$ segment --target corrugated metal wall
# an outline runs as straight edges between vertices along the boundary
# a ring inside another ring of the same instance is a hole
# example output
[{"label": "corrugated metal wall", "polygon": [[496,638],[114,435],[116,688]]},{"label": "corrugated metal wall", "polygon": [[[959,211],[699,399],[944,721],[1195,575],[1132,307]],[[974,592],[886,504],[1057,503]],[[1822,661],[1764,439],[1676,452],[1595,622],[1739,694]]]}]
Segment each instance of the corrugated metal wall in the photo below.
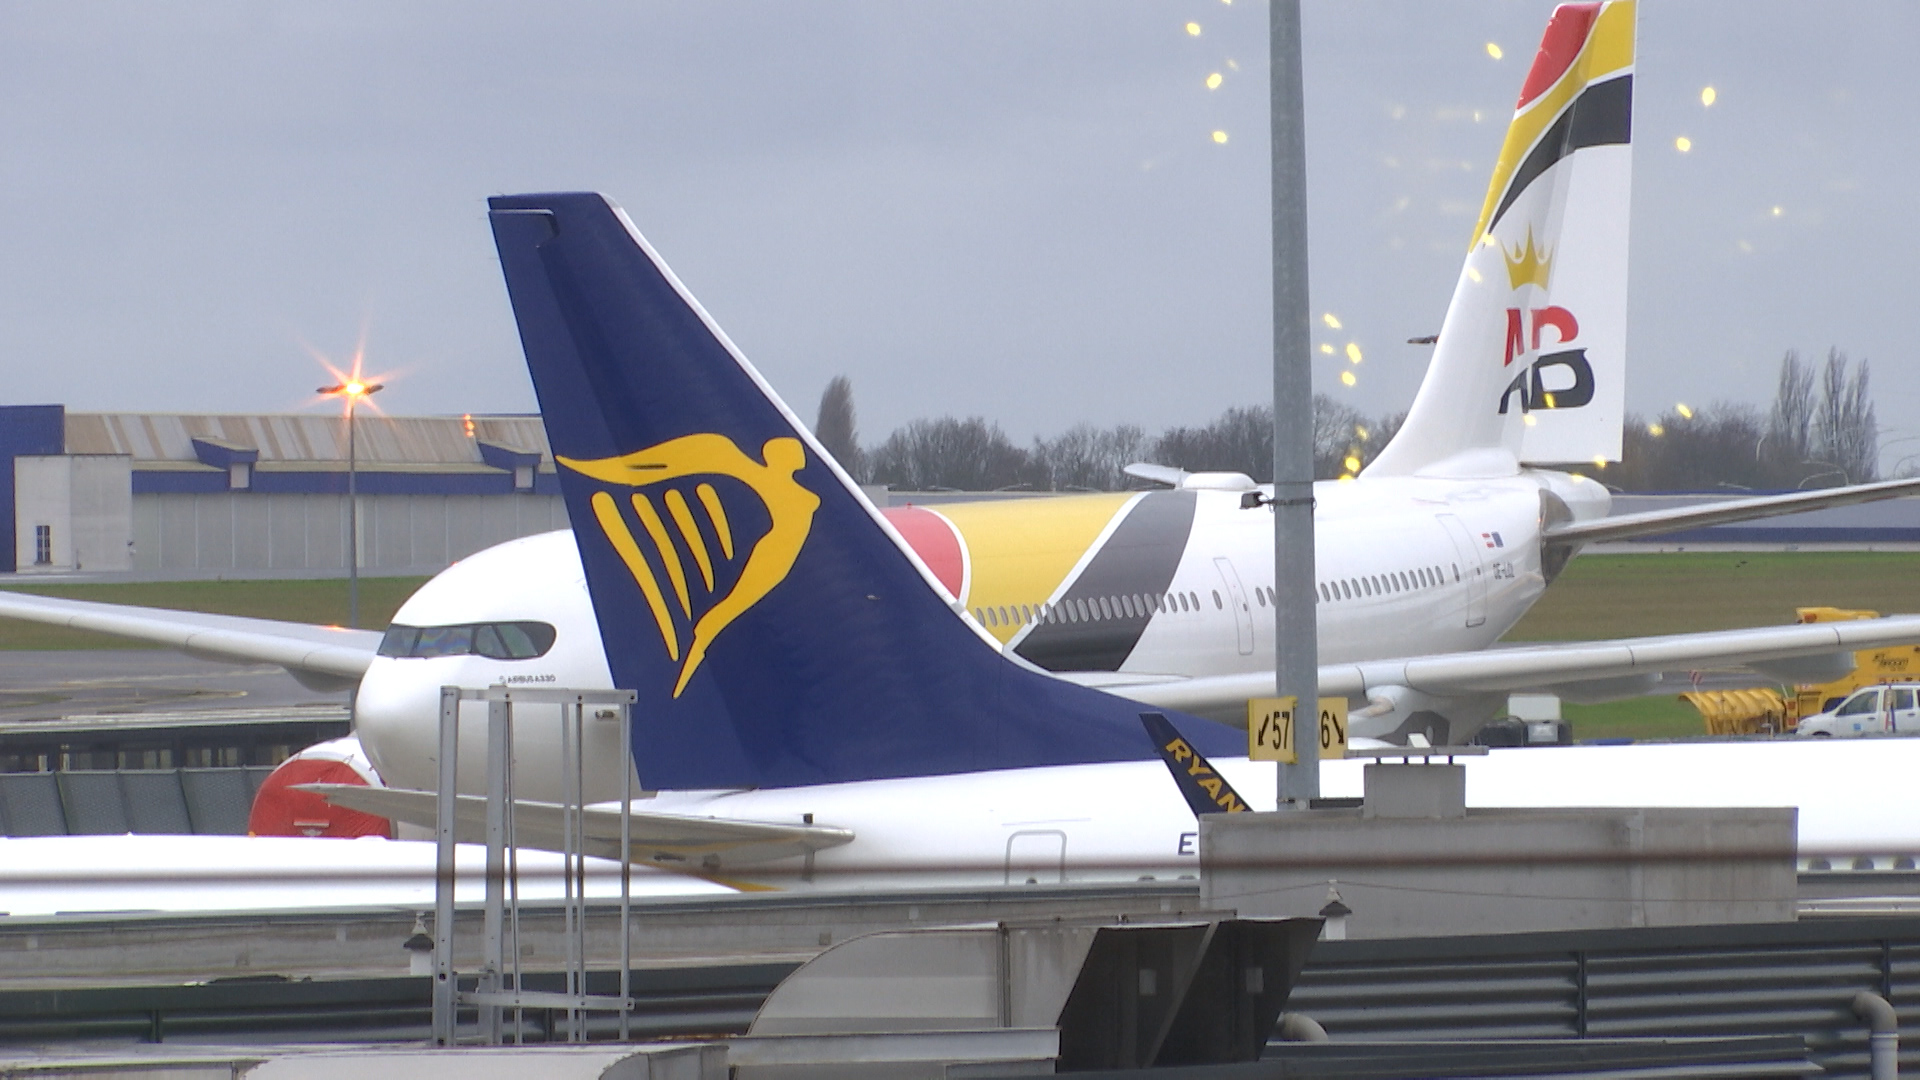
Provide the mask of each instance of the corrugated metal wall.
[{"label": "corrugated metal wall", "polygon": [[[209,438],[258,449],[260,462],[345,462],[348,452],[345,421],[341,415],[78,413],[66,413],[66,452],[72,454],[127,454],[141,462],[161,461],[194,462],[193,438]],[[551,457],[539,416],[473,416],[471,436],[462,417],[388,417],[362,409],[356,418],[356,453],[362,464],[480,464],[478,441],[485,440]]]},{"label": "corrugated metal wall", "polygon": [[192,767],[140,770],[88,770],[0,774],[0,836],[114,835],[128,833],[171,835],[201,834],[244,835],[254,794],[272,769],[264,766]]},{"label": "corrugated metal wall", "polygon": [[1622,930],[1400,941],[1321,942],[1287,1005],[1320,1021],[1333,1040],[1802,1034],[1813,1056],[1832,1076],[1868,1076],[1867,1026],[1851,1012],[1850,1001],[1859,990],[1882,994],[1898,1009],[1903,1027],[1901,1069],[1920,1069],[1920,919],[1865,919],[1750,926]]},{"label": "corrugated metal wall", "polygon": [[[345,570],[346,560],[347,499],[338,495],[238,492],[197,494],[145,494],[133,496],[132,518],[135,572]],[[479,550],[510,539],[567,527],[566,510],[559,496],[523,495],[364,495],[359,498],[361,572],[431,573]]]}]

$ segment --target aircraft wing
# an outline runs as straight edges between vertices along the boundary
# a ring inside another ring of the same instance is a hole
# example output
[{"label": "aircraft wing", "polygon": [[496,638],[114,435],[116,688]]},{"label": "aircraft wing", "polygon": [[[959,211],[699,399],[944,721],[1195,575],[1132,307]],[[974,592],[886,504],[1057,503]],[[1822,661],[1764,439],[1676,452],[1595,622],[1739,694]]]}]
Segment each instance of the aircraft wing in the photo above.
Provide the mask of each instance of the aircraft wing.
[{"label": "aircraft wing", "polygon": [[[815,824],[760,822],[634,810],[629,818],[630,861],[685,873],[708,874],[736,866],[798,856],[852,842],[851,830]],[[351,785],[309,784],[295,787],[321,795],[333,804],[431,828],[437,824],[437,796],[433,792]],[[558,804],[520,800],[515,807],[515,834],[520,846],[557,851],[563,847],[563,808]],[[607,858],[620,859],[620,814],[618,806],[595,805],[583,810],[584,853]],[[485,841],[486,800],[479,796],[462,795],[456,802],[456,837],[459,842],[480,843]]]},{"label": "aircraft wing", "polygon": [[[1785,681],[1804,681],[1799,674],[1825,677],[1831,668],[1849,669],[1852,651],[1920,642],[1920,616],[1910,615],[1867,620],[1792,625],[1653,637],[1548,644],[1325,665],[1319,669],[1319,694],[1365,698],[1374,690],[1395,686],[1441,696],[1532,690],[1570,692],[1570,696],[1629,696],[1651,690],[1661,673],[1716,667],[1749,667]],[[1082,680],[1114,694],[1157,707],[1184,711],[1245,727],[1247,699],[1274,694],[1274,674],[1270,671],[1186,679],[1144,677],[1133,681],[1107,674],[1096,680]],[[1594,694],[1610,685],[1624,692]]]},{"label": "aircraft wing", "polygon": [[1542,536],[1548,544],[1581,544],[1618,540],[1880,500],[1920,493],[1920,477],[1845,487],[1750,498],[1601,518],[1582,522],[1566,522],[1548,527]]},{"label": "aircraft wing", "polygon": [[381,632],[202,613],[44,597],[0,589],[0,617],[97,632],[167,646],[197,656],[223,661],[275,663],[284,667],[311,690],[349,689],[356,685],[377,652],[382,636]]}]

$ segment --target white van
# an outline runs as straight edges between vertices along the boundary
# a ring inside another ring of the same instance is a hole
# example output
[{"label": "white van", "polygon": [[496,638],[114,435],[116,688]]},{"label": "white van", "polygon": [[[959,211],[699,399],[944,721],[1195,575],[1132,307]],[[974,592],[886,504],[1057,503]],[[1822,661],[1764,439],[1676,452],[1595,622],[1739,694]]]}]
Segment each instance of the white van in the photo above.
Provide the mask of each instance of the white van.
[{"label": "white van", "polygon": [[1812,737],[1853,736],[1896,733],[1905,734],[1920,733],[1920,683],[1893,683],[1859,688],[1832,709],[1801,719],[1796,729],[1799,735]]}]

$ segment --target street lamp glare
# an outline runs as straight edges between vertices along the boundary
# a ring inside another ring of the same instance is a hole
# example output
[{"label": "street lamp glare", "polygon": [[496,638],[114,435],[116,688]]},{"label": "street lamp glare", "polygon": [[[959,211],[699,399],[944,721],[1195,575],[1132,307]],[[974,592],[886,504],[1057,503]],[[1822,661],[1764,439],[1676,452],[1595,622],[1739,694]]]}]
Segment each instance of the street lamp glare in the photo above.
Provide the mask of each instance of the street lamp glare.
[{"label": "street lamp glare", "polygon": [[356,377],[344,379],[336,385],[318,388],[316,392],[324,396],[341,396],[346,398],[346,418],[348,438],[347,504],[348,514],[348,561],[349,605],[348,622],[350,627],[358,627],[358,568],[359,562],[357,490],[357,449],[355,407],[360,399],[368,397],[384,388],[384,383],[367,383]]},{"label": "street lamp glare", "polygon": [[385,388],[383,383],[364,383],[356,379],[331,386],[318,388],[316,393],[326,396],[345,396],[353,400],[369,396]]}]

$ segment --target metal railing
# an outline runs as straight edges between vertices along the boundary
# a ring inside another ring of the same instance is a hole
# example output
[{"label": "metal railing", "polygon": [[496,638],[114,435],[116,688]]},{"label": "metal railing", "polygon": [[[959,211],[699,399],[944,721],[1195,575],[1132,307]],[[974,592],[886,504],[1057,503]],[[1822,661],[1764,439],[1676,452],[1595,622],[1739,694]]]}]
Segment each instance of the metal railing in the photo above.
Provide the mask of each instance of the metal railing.
[{"label": "metal railing", "polygon": [[[441,692],[436,829],[437,846],[434,938],[433,1027],[435,1045],[454,1045],[459,1008],[475,1007],[484,1041],[493,1046],[503,1042],[505,1012],[514,1011],[512,1034],[516,1043],[524,1037],[524,1010],[565,1010],[564,1041],[587,1042],[589,1012],[617,1012],[619,1039],[630,1038],[631,994],[631,804],[634,797],[632,769],[628,769],[619,815],[620,894],[618,912],[620,947],[617,993],[589,994],[586,937],[586,841],[584,791],[584,749],[588,707],[595,707],[594,722],[606,722],[608,705],[620,727],[620,747],[630,748],[632,691],[494,687],[477,689],[443,686]],[[562,900],[566,957],[561,991],[529,989],[521,968],[517,818],[514,791],[514,706],[518,704],[557,705],[563,793],[559,809],[564,886]],[[464,701],[487,702],[487,794],[485,800],[485,881],[482,964],[471,990],[461,990],[454,962],[460,704]]]}]

